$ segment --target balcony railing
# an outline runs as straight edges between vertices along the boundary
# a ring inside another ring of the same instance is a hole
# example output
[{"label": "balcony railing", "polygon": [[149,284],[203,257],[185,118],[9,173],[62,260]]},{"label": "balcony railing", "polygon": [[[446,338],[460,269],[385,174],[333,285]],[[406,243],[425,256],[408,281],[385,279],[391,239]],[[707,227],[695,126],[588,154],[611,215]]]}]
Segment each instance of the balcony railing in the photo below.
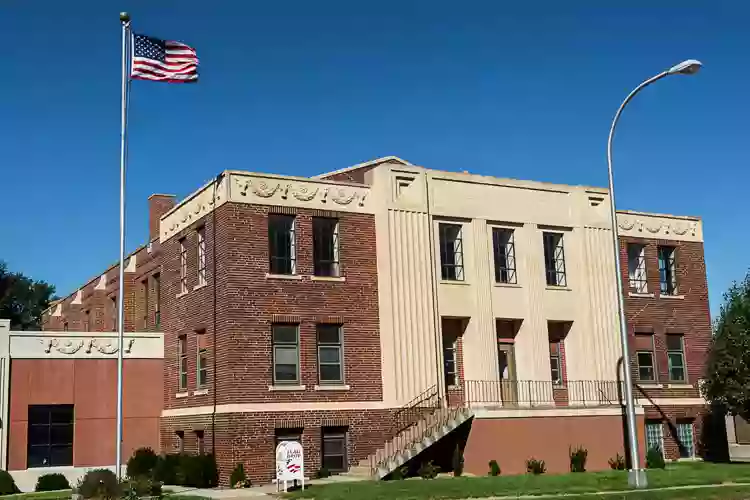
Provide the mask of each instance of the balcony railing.
[{"label": "balcony railing", "polygon": [[463,382],[465,404],[470,407],[489,407],[493,406],[510,407],[552,407],[556,406],[579,407],[594,407],[620,405],[622,400],[622,384],[617,381],[590,380],[586,381],[567,381],[563,384],[555,384],[550,381],[524,381],[510,380],[488,381],[467,380]]}]

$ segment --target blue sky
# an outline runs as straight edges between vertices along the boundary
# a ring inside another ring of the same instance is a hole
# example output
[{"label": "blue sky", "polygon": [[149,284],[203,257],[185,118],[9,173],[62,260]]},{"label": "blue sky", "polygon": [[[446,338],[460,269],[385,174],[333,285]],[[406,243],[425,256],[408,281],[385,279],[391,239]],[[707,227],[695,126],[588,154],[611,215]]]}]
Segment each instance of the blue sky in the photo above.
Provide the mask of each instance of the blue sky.
[{"label": "blue sky", "polygon": [[225,168],[307,176],[392,154],[426,167],[553,182],[604,186],[606,182],[605,147],[609,124],[620,101],[638,82],[686,58],[702,59],[706,68],[696,77],[671,77],[646,90],[629,106],[618,129],[615,152],[618,208],[703,216],[712,311],[718,310],[722,292],[750,266],[750,233],[743,231],[748,174],[747,121],[750,99],[747,89],[750,4],[739,2],[663,1],[655,9],[646,1],[507,2],[375,1],[198,2],[193,0],[121,2],[3,2],[0,6],[0,207],[5,215],[0,233],[0,255],[12,268],[56,285],[60,294],[67,293],[117,259],[120,75],[119,9],[130,10],[135,31],[193,44],[201,60],[201,81],[195,86],[134,82],[131,100],[127,243],[130,250],[147,239],[147,196],[156,192],[186,195]]}]

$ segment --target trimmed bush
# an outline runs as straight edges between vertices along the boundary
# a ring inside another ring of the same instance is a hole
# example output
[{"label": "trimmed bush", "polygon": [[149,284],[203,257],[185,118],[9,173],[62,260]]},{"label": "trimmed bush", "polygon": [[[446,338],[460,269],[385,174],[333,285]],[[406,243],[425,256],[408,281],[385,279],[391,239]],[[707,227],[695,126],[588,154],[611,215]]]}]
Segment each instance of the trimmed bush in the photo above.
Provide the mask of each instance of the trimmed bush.
[{"label": "trimmed bush", "polygon": [[212,488],[218,486],[218,470],[215,458],[213,454],[204,454],[200,455],[180,455],[178,477],[178,481],[181,480],[180,485],[201,488]]},{"label": "trimmed bush", "polygon": [[20,491],[16,485],[12,476],[8,472],[4,470],[0,470],[0,495],[6,495],[11,494],[20,493]]},{"label": "trimmed bush", "polygon": [[427,462],[422,464],[418,470],[418,475],[424,479],[432,479],[436,478],[439,472],[439,468],[434,465],[432,461]]},{"label": "trimmed bush", "polygon": [[534,458],[531,458],[526,461],[526,465],[527,473],[531,473],[537,475],[546,473],[546,463],[542,460],[538,460]]},{"label": "trimmed bush", "polygon": [[114,472],[108,469],[95,469],[86,473],[80,480],[76,489],[78,493],[85,499],[113,500],[119,498],[122,492],[120,484]]},{"label": "trimmed bush", "polygon": [[136,450],[127,462],[127,466],[126,473],[129,478],[136,478],[142,476],[152,477],[158,458],[154,451],[151,448],[145,447]]},{"label": "trimmed bush", "polygon": [[251,481],[247,477],[244,468],[244,464],[238,463],[232,471],[230,475],[230,486],[234,488],[246,488],[251,486]]},{"label": "trimmed bush", "polygon": [[181,478],[178,478],[180,470],[180,461],[181,455],[177,454],[166,454],[158,457],[154,469],[154,478],[163,484],[170,485],[181,485]]},{"label": "trimmed bush", "polygon": [[661,451],[658,447],[653,447],[648,450],[646,457],[646,467],[649,469],[665,469],[666,465],[663,455]]},{"label": "trimmed bush", "polygon": [[626,462],[624,457],[618,453],[614,458],[610,458],[608,461],[610,468],[614,470],[625,470],[626,466]]},{"label": "trimmed bush", "polygon": [[586,472],[586,464],[588,451],[580,445],[578,448],[569,450],[570,464],[570,472]]},{"label": "trimmed bush", "polygon": [[315,477],[318,479],[328,478],[332,475],[330,471],[326,468],[325,467],[321,467],[316,473]]},{"label": "trimmed bush", "polygon": [[459,445],[457,444],[454,450],[452,458],[452,465],[453,473],[454,477],[459,477],[463,474],[464,464],[464,457]]},{"label": "trimmed bush", "polygon": [[497,461],[496,460],[492,460],[488,462],[489,468],[489,475],[495,477],[500,475],[501,473],[501,469]]},{"label": "trimmed bush", "polygon": [[131,478],[124,483],[124,498],[128,500],[133,499],[133,500],[145,497],[151,497],[162,498],[162,484],[146,476],[142,475],[135,478]]},{"label": "trimmed bush", "polygon": [[39,477],[34,490],[37,492],[64,490],[72,489],[66,477],[60,473],[51,473],[49,474],[45,474]]}]

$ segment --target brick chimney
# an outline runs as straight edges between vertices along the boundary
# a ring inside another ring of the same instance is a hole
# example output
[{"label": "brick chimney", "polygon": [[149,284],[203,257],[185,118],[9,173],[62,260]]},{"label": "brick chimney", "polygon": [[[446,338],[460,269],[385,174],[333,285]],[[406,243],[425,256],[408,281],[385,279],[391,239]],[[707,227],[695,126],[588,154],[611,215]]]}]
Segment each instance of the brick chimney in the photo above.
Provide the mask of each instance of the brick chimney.
[{"label": "brick chimney", "polygon": [[149,208],[149,241],[153,240],[159,237],[160,218],[175,206],[175,195],[157,194],[153,194],[148,198]]}]

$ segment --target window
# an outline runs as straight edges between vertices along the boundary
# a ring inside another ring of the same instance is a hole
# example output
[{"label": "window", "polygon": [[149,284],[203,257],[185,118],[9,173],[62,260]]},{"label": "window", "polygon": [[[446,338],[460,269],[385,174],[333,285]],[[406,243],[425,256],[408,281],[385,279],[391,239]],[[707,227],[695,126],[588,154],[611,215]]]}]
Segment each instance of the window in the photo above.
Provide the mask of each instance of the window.
[{"label": "window", "polygon": [[118,309],[117,296],[113,296],[111,299],[112,321],[112,331],[118,331]]},{"label": "window", "polygon": [[295,274],[296,270],[295,229],[295,220],[294,216],[270,214],[268,218],[268,231],[269,247],[270,269],[270,274],[284,274],[288,275]]},{"label": "window", "polygon": [[347,427],[322,427],[322,467],[333,473],[347,472]]},{"label": "window", "polygon": [[198,286],[206,285],[207,281],[206,272],[206,250],[205,227],[200,227],[197,231],[197,240],[198,244],[197,249],[197,262],[198,282]]},{"label": "window", "polygon": [[141,282],[142,297],[143,317],[142,319],[143,323],[143,329],[146,330],[148,329],[149,317],[149,282],[148,278]]},{"label": "window", "polygon": [[682,335],[668,334],[666,337],[669,375],[670,381],[677,382],[687,382],[686,376],[684,352],[684,340]]},{"label": "window", "polygon": [[640,244],[628,244],[627,247],[629,280],[629,287],[636,293],[648,293],[645,253],[645,246]]},{"label": "window", "polygon": [[550,340],[549,343],[550,358],[551,378],[553,384],[559,386],[563,385],[562,355],[562,341],[556,341]]},{"label": "window", "polygon": [[84,314],[84,331],[89,333],[90,329],[90,311],[85,309]]},{"label": "window", "polygon": [[663,441],[663,424],[659,421],[646,421],[646,444],[647,450],[656,449],[663,455],[664,450]]},{"label": "window", "polygon": [[342,342],[342,329],[340,325],[320,324],[317,328],[318,356],[319,372],[319,379],[321,383],[343,383]]},{"label": "window", "polygon": [[565,262],[563,242],[563,234],[557,233],[544,232],[543,237],[546,279],[547,286],[567,286]]},{"label": "window", "polygon": [[293,384],[299,382],[299,355],[298,332],[298,325],[282,324],[274,324],[272,328],[273,358],[274,369],[273,380],[275,384]]},{"label": "window", "polygon": [[74,412],[74,405],[28,405],[28,442],[27,467],[42,467],[73,466]]},{"label": "window", "polygon": [[181,391],[187,389],[188,381],[188,368],[187,345],[187,335],[180,335],[178,338],[178,358],[179,372],[178,387]]},{"label": "window", "polygon": [[154,326],[157,331],[161,328],[160,303],[160,298],[161,294],[160,283],[160,273],[153,274],[153,284],[155,296],[155,302],[154,306],[155,310],[154,315]]},{"label": "window", "polygon": [[458,380],[457,374],[456,351],[456,338],[452,335],[443,334],[443,355],[444,367],[445,387],[456,387]]},{"label": "window", "polygon": [[449,224],[441,223],[439,226],[439,237],[441,268],[441,276],[442,280],[459,281],[464,281],[463,249],[462,240],[462,228],[460,224]]},{"label": "window", "polygon": [[275,435],[274,450],[281,442],[288,441],[294,441],[302,444],[302,440],[303,428],[292,428],[288,429],[275,429]]},{"label": "window", "polygon": [[694,458],[695,454],[694,439],[694,430],[692,421],[677,421],[677,438],[680,458]]},{"label": "window", "polygon": [[205,453],[205,434],[204,430],[195,430],[194,433],[195,433],[198,446],[198,454],[201,455]]},{"label": "window", "polygon": [[184,453],[185,447],[184,431],[179,430],[175,432],[177,440],[176,441],[176,448],[179,454],[180,453]]},{"label": "window", "polygon": [[654,355],[653,334],[640,334],[636,333],[635,338],[636,359],[638,370],[638,380],[648,382],[656,381],[656,373],[654,359]]},{"label": "window", "polygon": [[492,232],[493,240],[495,282],[513,284],[517,283],[516,274],[514,243],[514,231],[510,229],[497,228],[493,228]]},{"label": "window", "polygon": [[187,250],[185,238],[179,239],[180,263],[180,294],[184,294],[188,292],[187,281]]},{"label": "window", "polygon": [[63,331],[68,331],[69,329],[69,325],[67,321],[66,320],[63,324]]},{"label": "window", "polygon": [[204,330],[197,332],[197,385],[200,389],[208,385],[208,354],[207,337]]},{"label": "window", "polygon": [[660,293],[663,295],[677,295],[677,286],[675,260],[676,249],[674,247],[658,246],[658,258],[660,278]]},{"label": "window", "polygon": [[313,246],[314,274],[317,276],[340,276],[339,261],[339,224],[337,219],[315,217],[313,220]]}]

